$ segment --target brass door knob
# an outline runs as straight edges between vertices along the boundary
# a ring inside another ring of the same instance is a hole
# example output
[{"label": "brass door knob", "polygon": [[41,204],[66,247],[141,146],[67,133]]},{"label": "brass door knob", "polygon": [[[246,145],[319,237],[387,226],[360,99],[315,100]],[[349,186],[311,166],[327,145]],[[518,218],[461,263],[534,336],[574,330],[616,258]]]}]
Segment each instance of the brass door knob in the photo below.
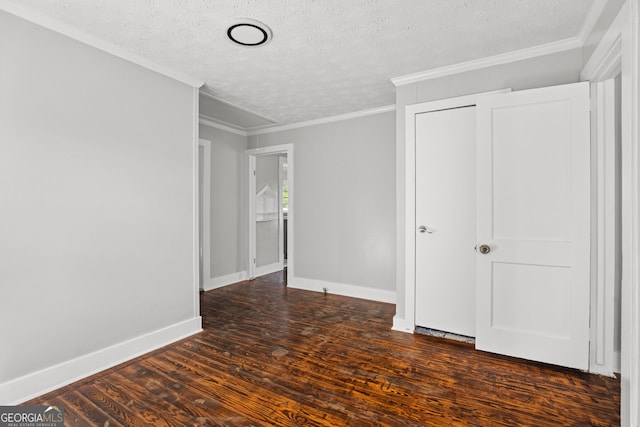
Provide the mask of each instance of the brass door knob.
[{"label": "brass door knob", "polygon": [[486,244],[483,244],[479,246],[479,250],[481,254],[488,254],[491,250],[490,246]]}]

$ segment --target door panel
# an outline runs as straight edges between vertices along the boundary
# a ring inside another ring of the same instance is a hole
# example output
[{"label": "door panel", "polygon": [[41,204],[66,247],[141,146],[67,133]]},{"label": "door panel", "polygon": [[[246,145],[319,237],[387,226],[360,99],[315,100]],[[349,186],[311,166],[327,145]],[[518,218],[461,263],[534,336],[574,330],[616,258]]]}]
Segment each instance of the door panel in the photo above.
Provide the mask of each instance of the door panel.
[{"label": "door panel", "polygon": [[416,140],[416,224],[426,226],[425,232],[416,231],[416,325],[468,336],[475,336],[475,229],[476,225],[475,168],[475,106],[422,113],[415,116]]},{"label": "door panel", "polygon": [[[512,108],[496,109],[493,113],[493,122],[500,124],[494,127],[492,167],[493,165],[493,237],[499,239],[558,241],[568,241],[568,223],[570,210],[570,192],[569,167],[572,153],[568,144],[557,144],[558,140],[566,141],[571,139],[571,129],[563,124],[570,122],[567,100],[540,105],[536,104]],[[554,173],[547,173],[548,169]]]},{"label": "door panel", "polygon": [[476,255],[477,281],[476,348],[483,350],[580,369],[588,369],[590,269],[590,183],[589,90],[587,82],[479,98],[477,103],[478,151],[477,175],[478,243],[489,245],[490,253]]}]

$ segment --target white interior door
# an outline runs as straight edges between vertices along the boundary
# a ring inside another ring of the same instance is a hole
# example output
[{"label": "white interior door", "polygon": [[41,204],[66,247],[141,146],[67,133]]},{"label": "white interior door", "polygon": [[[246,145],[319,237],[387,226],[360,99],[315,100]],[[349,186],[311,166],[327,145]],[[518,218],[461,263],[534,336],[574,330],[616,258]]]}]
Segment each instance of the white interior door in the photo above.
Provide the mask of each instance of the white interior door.
[{"label": "white interior door", "polygon": [[476,347],[482,350],[580,369],[588,370],[590,271],[590,174],[589,87],[587,82],[479,98],[477,105],[478,148],[477,179],[477,196],[478,222]]},{"label": "white interior door", "polygon": [[415,321],[416,325],[467,336],[475,336],[475,291],[476,191],[475,185],[476,155],[476,121],[475,106],[463,107],[423,113],[415,115],[416,167],[416,261]]}]

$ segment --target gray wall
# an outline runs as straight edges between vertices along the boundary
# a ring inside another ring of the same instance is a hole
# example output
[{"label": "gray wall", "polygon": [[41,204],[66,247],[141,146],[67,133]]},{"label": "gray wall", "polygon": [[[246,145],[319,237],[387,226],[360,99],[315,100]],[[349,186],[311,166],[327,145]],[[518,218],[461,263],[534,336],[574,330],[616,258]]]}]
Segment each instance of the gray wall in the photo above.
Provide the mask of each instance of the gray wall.
[{"label": "gray wall", "polygon": [[0,215],[0,336],[3,342],[0,354],[0,379],[1,383],[198,316],[195,303],[193,217],[193,88],[185,85],[0,11]]},{"label": "gray wall", "polygon": [[200,138],[211,141],[211,187],[210,204],[211,224],[210,228],[211,250],[211,278],[220,277],[247,270],[246,233],[247,218],[246,213],[246,190],[245,153],[247,141],[246,137],[228,132],[204,125],[200,125]]},{"label": "gray wall", "polygon": [[583,63],[582,49],[578,48],[573,50],[457,74],[396,87],[396,148],[397,222],[398,267],[396,281],[397,285],[396,292],[397,303],[396,308],[396,316],[402,320],[405,315],[405,281],[403,268],[404,264],[405,220],[405,196],[405,105],[507,88],[514,90],[520,90],[578,82]]},{"label": "gray wall", "polygon": [[[266,221],[256,221],[256,266],[261,267],[279,262],[279,223],[278,218]],[[267,184],[276,194],[276,199],[279,199],[279,154],[256,157],[256,192],[258,192]],[[279,203],[276,207],[281,207]]]},{"label": "gray wall", "polygon": [[394,168],[395,144],[395,120],[393,111],[360,118],[249,137],[249,148],[290,143],[294,143],[295,226],[294,224],[295,274],[299,277],[387,290],[395,290],[395,172]]}]

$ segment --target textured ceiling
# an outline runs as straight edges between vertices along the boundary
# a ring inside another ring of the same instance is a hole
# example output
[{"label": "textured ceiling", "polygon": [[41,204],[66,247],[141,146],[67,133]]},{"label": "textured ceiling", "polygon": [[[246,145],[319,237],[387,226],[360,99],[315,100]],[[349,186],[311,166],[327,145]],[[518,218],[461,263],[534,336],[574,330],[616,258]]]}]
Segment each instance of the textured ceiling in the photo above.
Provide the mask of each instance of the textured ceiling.
[{"label": "textured ceiling", "polygon": [[[394,104],[395,92],[389,78],[574,37],[579,33],[594,0],[107,0],[21,0],[15,2],[51,16],[154,62],[180,71],[207,82],[203,90],[218,98],[278,123],[291,123]],[[233,45],[226,38],[226,27],[240,17],[249,17],[263,21],[273,29],[273,41],[260,48],[245,48]]]}]

